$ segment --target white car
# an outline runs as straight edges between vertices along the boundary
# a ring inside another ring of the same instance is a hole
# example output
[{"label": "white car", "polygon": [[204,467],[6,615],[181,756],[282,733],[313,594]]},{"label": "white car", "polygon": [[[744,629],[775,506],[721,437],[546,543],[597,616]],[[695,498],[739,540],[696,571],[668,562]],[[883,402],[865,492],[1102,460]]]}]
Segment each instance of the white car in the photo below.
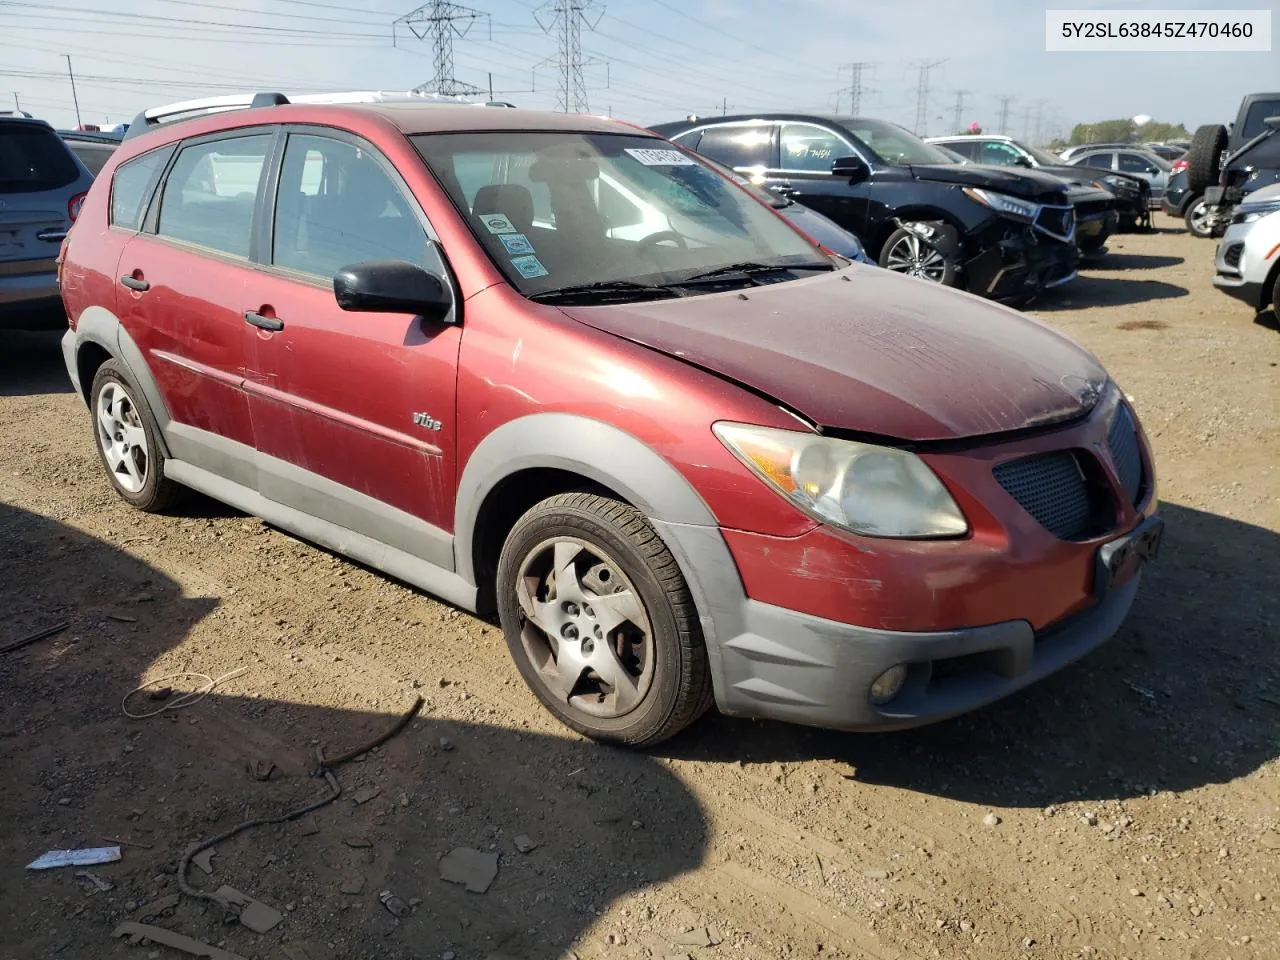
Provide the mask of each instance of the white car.
[{"label": "white car", "polygon": [[1217,248],[1214,283],[1222,291],[1245,302],[1260,312],[1273,305],[1280,311],[1280,183],[1253,192],[1236,208],[1231,223]]}]

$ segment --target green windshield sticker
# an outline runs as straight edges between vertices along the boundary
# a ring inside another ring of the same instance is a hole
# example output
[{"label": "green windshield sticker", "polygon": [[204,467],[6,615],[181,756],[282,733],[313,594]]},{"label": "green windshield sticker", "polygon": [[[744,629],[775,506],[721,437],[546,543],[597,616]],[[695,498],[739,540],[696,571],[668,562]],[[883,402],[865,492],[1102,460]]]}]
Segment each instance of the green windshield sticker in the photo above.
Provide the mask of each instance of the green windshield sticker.
[{"label": "green windshield sticker", "polygon": [[483,214],[479,216],[481,220],[490,233],[498,235],[518,232],[515,227],[505,215],[498,213],[492,214]]},{"label": "green windshield sticker", "polygon": [[534,253],[534,248],[532,244],[524,234],[516,233],[499,235],[499,239],[509,255],[525,255]]},{"label": "green windshield sticker", "polygon": [[548,272],[541,262],[535,255],[514,257],[511,261],[512,265],[525,279],[532,279],[547,276]]}]

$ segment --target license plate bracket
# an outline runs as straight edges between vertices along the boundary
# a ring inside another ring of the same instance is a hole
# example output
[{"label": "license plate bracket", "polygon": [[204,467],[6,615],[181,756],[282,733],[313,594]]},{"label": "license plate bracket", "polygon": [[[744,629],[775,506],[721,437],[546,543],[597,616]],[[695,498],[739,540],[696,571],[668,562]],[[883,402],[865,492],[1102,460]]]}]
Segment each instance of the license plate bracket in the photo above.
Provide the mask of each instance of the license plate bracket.
[{"label": "license plate bracket", "polygon": [[1121,586],[1130,580],[1149,562],[1153,562],[1157,559],[1163,538],[1164,520],[1158,516],[1151,516],[1128,534],[1102,545],[1097,552],[1096,593],[1102,596],[1112,589]]}]

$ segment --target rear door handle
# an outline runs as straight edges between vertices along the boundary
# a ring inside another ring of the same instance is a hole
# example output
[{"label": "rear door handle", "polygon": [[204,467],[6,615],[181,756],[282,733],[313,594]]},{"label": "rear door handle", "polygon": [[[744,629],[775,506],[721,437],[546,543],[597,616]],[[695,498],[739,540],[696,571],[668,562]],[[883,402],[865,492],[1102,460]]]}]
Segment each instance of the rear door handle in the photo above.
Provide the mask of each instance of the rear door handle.
[{"label": "rear door handle", "polygon": [[775,193],[785,197],[793,195],[796,191],[794,186],[788,182],[779,182],[781,183],[769,184],[769,188]]},{"label": "rear door handle", "polygon": [[250,324],[265,330],[272,331],[278,331],[284,329],[284,322],[276,317],[268,317],[254,311],[246,311],[243,315],[245,321]]},{"label": "rear door handle", "polygon": [[150,286],[149,282],[136,278],[131,275],[125,275],[120,278],[121,284],[132,290],[143,292],[149,290]]},{"label": "rear door handle", "polygon": [[66,238],[67,234],[67,230],[55,229],[47,229],[37,233],[37,239],[48,242],[60,242]]}]

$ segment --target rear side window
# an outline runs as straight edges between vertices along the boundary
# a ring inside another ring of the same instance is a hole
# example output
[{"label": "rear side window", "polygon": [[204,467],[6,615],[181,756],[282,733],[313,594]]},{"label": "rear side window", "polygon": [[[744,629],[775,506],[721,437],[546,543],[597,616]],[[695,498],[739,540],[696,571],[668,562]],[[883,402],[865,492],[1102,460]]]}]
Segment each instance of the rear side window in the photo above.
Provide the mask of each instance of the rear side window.
[{"label": "rear side window", "polygon": [[38,124],[6,121],[0,124],[0,194],[9,194],[53,190],[72,184],[80,177],[80,170],[67,147],[52,129]]},{"label": "rear side window", "polygon": [[1105,169],[1111,169],[1113,155],[1109,153],[1102,153],[1088,156],[1079,161],[1079,164],[1094,168]]},{"label": "rear side window", "polygon": [[159,235],[203,246],[246,259],[250,251],[254,208],[271,136],[261,134],[199,143],[181,149],[163,188],[157,230]]},{"label": "rear side window", "polygon": [[732,168],[755,167],[771,167],[770,158],[771,127],[766,125],[748,127],[732,126],[707,128],[698,144],[697,152]]},{"label": "rear side window", "polygon": [[1237,134],[1242,143],[1249,140],[1263,132],[1264,128],[1263,121],[1272,116],[1280,115],[1280,101],[1272,100],[1254,102],[1247,111],[1242,130]]},{"label": "rear side window", "polygon": [[174,149],[172,145],[126,161],[117,168],[113,177],[110,210],[110,224],[136,232],[140,227],[150,198],[154,191],[157,180]]},{"label": "rear side window", "polygon": [[945,147],[962,156],[970,160],[976,160],[979,152],[986,144],[973,141],[952,141],[940,143],[940,146]]}]

